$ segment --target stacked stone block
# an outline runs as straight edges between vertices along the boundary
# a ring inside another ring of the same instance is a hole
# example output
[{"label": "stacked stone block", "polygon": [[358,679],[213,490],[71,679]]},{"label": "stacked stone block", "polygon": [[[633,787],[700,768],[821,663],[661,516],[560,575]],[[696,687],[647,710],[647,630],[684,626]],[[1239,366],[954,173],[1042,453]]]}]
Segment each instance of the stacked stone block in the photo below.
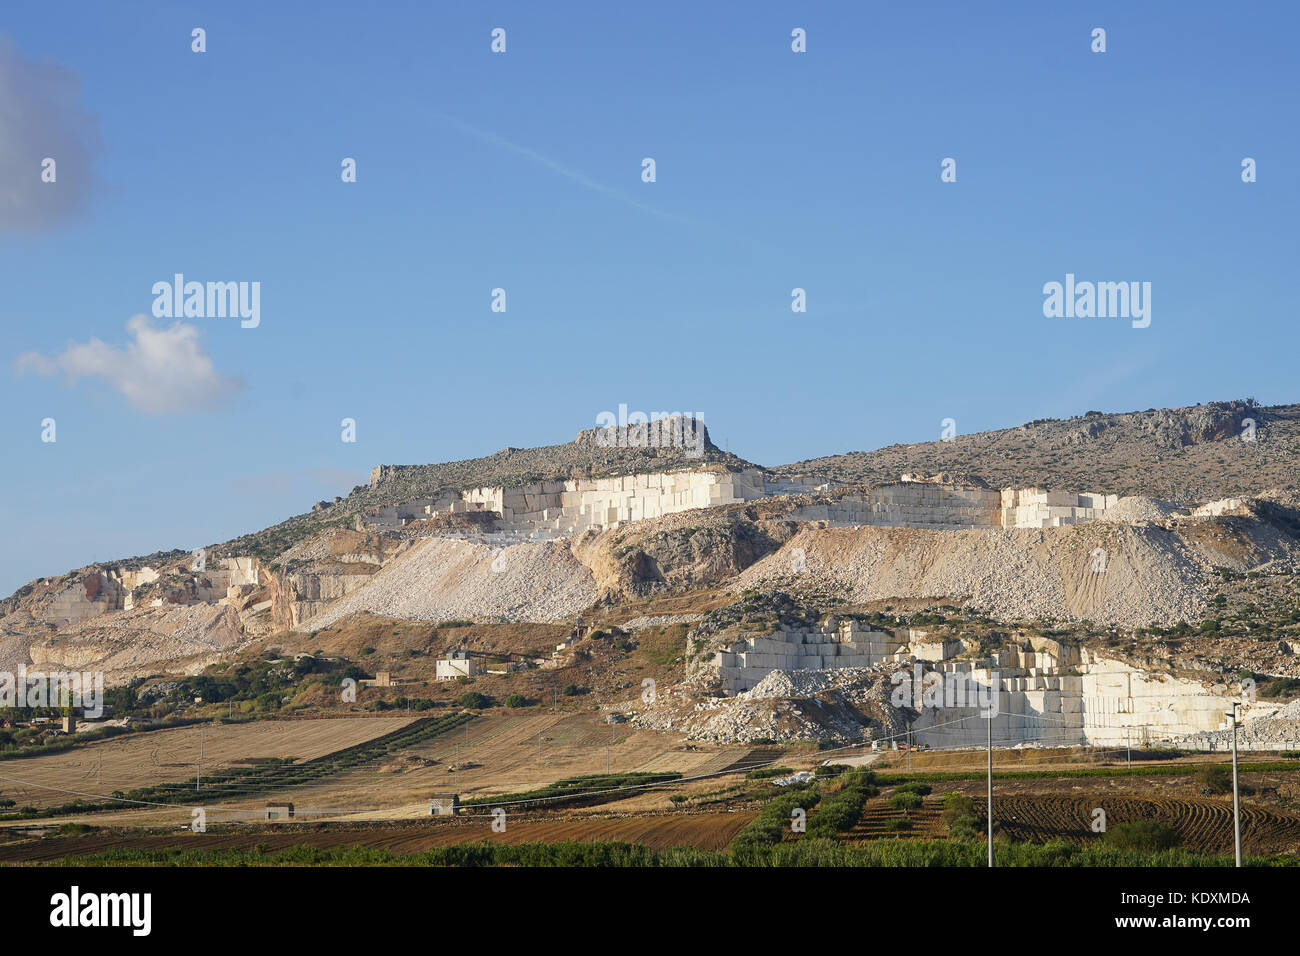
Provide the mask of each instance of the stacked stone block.
[{"label": "stacked stone block", "polygon": [[853,620],[841,624],[827,623],[816,629],[796,630],[787,628],[763,635],[747,637],[714,657],[725,692],[734,694],[750,689],[774,670],[824,670],[854,667],[870,667],[898,657],[903,644],[887,632],[870,630]]}]

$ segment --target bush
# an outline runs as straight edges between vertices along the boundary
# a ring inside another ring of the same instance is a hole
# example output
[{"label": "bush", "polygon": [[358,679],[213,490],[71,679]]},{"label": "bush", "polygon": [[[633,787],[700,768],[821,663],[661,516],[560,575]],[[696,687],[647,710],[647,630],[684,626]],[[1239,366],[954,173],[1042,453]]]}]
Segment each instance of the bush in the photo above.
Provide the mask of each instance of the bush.
[{"label": "bush", "polygon": [[979,820],[976,814],[974,801],[966,795],[954,792],[945,795],[943,799],[944,810],[941,817],[950,836],[960,839],[975,839],[979,834]]},{"label": "bush", "polygon": [[922,805],[922,797],[918,794],[910,792],[898,792],[888,798],[887,804],[894,809],[909,812],[918,808]]},{"label": "bush", "polygon": [[1232,785],[1231,773],[1228,767],[1221,765],[1211,765],[1202,768],[1196,772],[1196,780],[1201,785],[1202,791],[1215,794],[1231,793]]},{"label": "bush", "polygon": [[511,708],[520,708],[528,706],[528,699],[522,694],[515,693],[507,696],[504,701],[506,707]]},{"label": "bush", "polygon": [[972,798],[963,794],[956,792],[952,792],[945,795],[942,800],[945,811],[953,811],[974,814],[974,803]]},{"label": "bush", "polygon": [[1108,829],[1104,838],[1106,843],[1118,849],[1145,851],[1149,852],[1171,849],[1177,846],[1179,842],[1177,831],[1170,825],[1161,821],[1145,820],[1116,824]]},{"label": "bush", "polygon": [[564,696],[576,696],[580,694],[581,690],[577,684],[573,683],[569,683],[563,687],[562,692]]},{"label": "bush", "polygon": [[1300,679],[1279,677],[1270,680],[1260,692],[1261,696],[1271,698],[1282,696],[1290,696],[1300,692]]},{"label": "bush", "polygon": [[850,830],[859,821],[864,803],[869,797],[878,795],[878,789],[870,785],[846,785],[837,792],[819,802],[818,810],[809,823],[807,833],[809,837],[819,837],[832,838],[837,834]]},{"label": "bush", "polygon": [[745,779],[753,781],[762,780],[775,777],[792,775],[794,771],[788,767],[764,767],[747,772]]},{"label": "bush", "polygon": [[814,776],[818,777],[837,776],[848,772],[852,769],[849,765],[841,764],[824,764],[817,766],[814,770]]},{"label": "bush", "polygon": [[810,810],[819,802],[819,794],[808,785],[792,785],[769,801],[753,821],[737,833],[731,844],[734,851],[751,851],[761,846],[778,844],[790,829],[792,812],[796,809]]},{"label": "bush", "polygon": [[914,782],[900,785],[895,789],[895,793],[913,793],[921,797],[928,796],[932,793],[932,787],[927,784]]},{"label": "bush", "polygon": [[489,706],[489,699],[484,695],[475,691],[470,691],[461,695],[458,699],[460,706],[469,709],[482,709]]}]

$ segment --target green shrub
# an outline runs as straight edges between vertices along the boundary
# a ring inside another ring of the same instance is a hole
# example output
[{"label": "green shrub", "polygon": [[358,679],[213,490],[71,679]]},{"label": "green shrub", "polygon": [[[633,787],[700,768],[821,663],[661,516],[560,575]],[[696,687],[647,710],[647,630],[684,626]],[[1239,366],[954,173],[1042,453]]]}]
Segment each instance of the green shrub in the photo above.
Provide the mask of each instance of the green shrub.
[{"label": "green shrub", "polygon": [[922,797],[918,794],[910,792],[897,792],[888,798],[887,804],[894,809],[909,812],[918,808],[922,805]]},{"label": "green shrub", "polygon": [[764,767],[747,772],[745,779],[754,781],[767,779],[774,777],[787,776],[793,774],[793,769],[786,767]]},{"label": "green shrub", "polygon": [[817,766],[814,770],[814,777],[822,777],[837,776],[850,771],[852,769],[849,765],[841,764],[824,764]]},{"label": "green shrub", "polygon": [[1279,677],[1269,681],[1260,692],[1261,696],[1271,698],[1282,696],[1290,696],[1300,692],[1300,679],[1294,678]]},{"label": "green shrub", "polygon": [[821,800],[816,813],[812,818],[808,827],[808,836],[832,838],[837,834],[850,830],[859,820],[864,803],[869,797],[878,795],[879,789],[870,785],[864,786],[844,786],[834,794]]},{"label": "green shrub", "polygon": [[1221,765],[1211,765],[1200,768],[1196,773],[1196,779],[1203,791],[1208,791],[1215,794],[1230,793],[1232,788],[1232,782],[1231,773],[1228,767]]},{"label": "green shrub", "polygon": [[959,839],[975,839],[979,834],[979,820],[976,814],[974,802],[971,798],[963,794],[953,792],[945,795],[943,799],[944,812],[940,816],[950,836]]},{"label": "green shrub", "polygon": [[1177,846],[1179,842],[1177,831],[1167,823],[1151,820],[1118,823],[1106,831],[1104,839],[1107,844],[1118,849],[1151,852],[1171,849]]},{"label": "green shrub", "polygon": [[794,784],[788,787],[781,793],[769,800],[757,817],[734,837],[731,844],[733,851],[742,852],[780,843],[785,834],[790,831],[792,815],[796,809],[811,810],[821,798],[811,786]]},{"label": "green shrub", "polygon": [[470,691],[461,695],[458,699],[458,703],[463,707],[469,709],[482,709],[489,706],[489,699],[484,695],[476,691]]},{"label": "green shrub", "polygon": [[901,784],[895,789],[895,793],[913,793],[923,797],[928,796],[932,793],[932,787],[927,784],[915,782]]},{"label": "green shrub", "polygon": [[504,701],[505,706],[509,708],[520,708],[528,706],[528,699],[522,694],[515,693],[507,696]]}]

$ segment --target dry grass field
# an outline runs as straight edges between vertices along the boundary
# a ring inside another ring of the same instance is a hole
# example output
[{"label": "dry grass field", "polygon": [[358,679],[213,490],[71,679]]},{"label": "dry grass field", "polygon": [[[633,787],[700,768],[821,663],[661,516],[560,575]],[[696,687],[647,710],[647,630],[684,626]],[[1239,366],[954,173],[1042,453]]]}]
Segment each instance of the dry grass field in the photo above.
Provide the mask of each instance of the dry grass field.
[{"label": "dry grass field", "polygon": [[[388,758],[306,784],[241,798],[237,792],[204,804],[211,824],[262,819],[267,800],[292,801],[298,819],[374,821],[427,817],[430,793],[454,790],[465,799],[526,791],[566,778],[607,772],[677,772],[689,777],[715,773],[732,765],[749,750],[744,747],[703,747],[689,750],[673,735],[604,724],[599,715],[536,710],[525,714],[492,714],[435,738],[400,749]],[[47,807],[157,783],[194,780],[200,745],[200,729],[189,727],[117,738],[63,753],[0,763],[0,792],[21,806]],[[203,765],[207,773],[270,757],[306,760],[362,743],[405,727],[411,717],[348,718],[266,721],[237,725],[209,725],[202,730]],[[57,817],[55,822],[146,826],[190,823],[191,805],[148,807]],[[670,810],[667,791],[633,791],[617,805],[628,810]],[[20,820],[7,826],[30,826]]]},{"label": "dry grass field", "polygon": [[191,726],[128,735],[49,755],[0,762],[0,792],[20,806],[46,807],[70,802],[77,795],[106,795],[158,783],[194,779],[202,750],[202,765],[206,773],[243,764],[261,758],[293,758],[300,761],[318,757],[394,732],[412,721],[405,716],[262,721],[240,724]]}]

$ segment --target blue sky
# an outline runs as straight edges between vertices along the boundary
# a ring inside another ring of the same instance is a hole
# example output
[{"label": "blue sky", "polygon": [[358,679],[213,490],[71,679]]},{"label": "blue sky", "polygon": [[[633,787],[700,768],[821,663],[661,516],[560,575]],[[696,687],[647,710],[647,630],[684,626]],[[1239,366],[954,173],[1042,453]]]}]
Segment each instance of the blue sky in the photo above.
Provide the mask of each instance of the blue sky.
[{"label": "blue sky", "polygon": [[[93,561],[214,542],[272,523],[363,481],[371,464],[441,461],[566,440],[616,407],[700,412],[718,443],[763,464],[935,438],[947,416],[965,433],[1098,409],[1122,411],[1252,395],[1267,403],[1296,402],[1297,72],[1292,42],[1300,19],[1293,4],[816,4],[653,4],[11,3],[0,14],[1,93],[27,110],[22,129],[0,130],[0,174],[12,199],[0,208],[0,430],[8,454],[0,478],[0,590]],[[18,357],[35,352],[48,364],[93,339],[122,350],[130,317],[151,312],[153,284],[180,271],[190,280],[261,282],[261,325],[249,330],[230,318],[192,318],[193,399],[169,414],[133,403],[113,376],[42,375]],[[1152,321],[1044,318],[1042,286],[1069,273],[1085,279],[1152,283]],[[36,163],[57,147],[67,158],[54,185],[38,183]],[[791,313],[791,288],[807,289],[807,313]],[[1241,182],[1242,157],[1258,161],[1258,183]],[[357,183],[340,181],[342,158],[357,159]],[[807,30],[807,53],[790,51],[792,28]],[[957,182],[940,182],[942,158],[957,160]],[[342,418],[357,420],[357,442],[340,442]],[[207,53],[191,52],[192,28],[207,30]],[[1107,30],[1107,52],[1090,51],[1092,28]],[[657,182],[641,182],[642,158],[656,159]],[[506,53],[489,50],[494,27],[506,29]],[[42,419],[56,419],[57,442],[41,442]],[[495,287],[507,291],[507,312],[489,310]]]}]

